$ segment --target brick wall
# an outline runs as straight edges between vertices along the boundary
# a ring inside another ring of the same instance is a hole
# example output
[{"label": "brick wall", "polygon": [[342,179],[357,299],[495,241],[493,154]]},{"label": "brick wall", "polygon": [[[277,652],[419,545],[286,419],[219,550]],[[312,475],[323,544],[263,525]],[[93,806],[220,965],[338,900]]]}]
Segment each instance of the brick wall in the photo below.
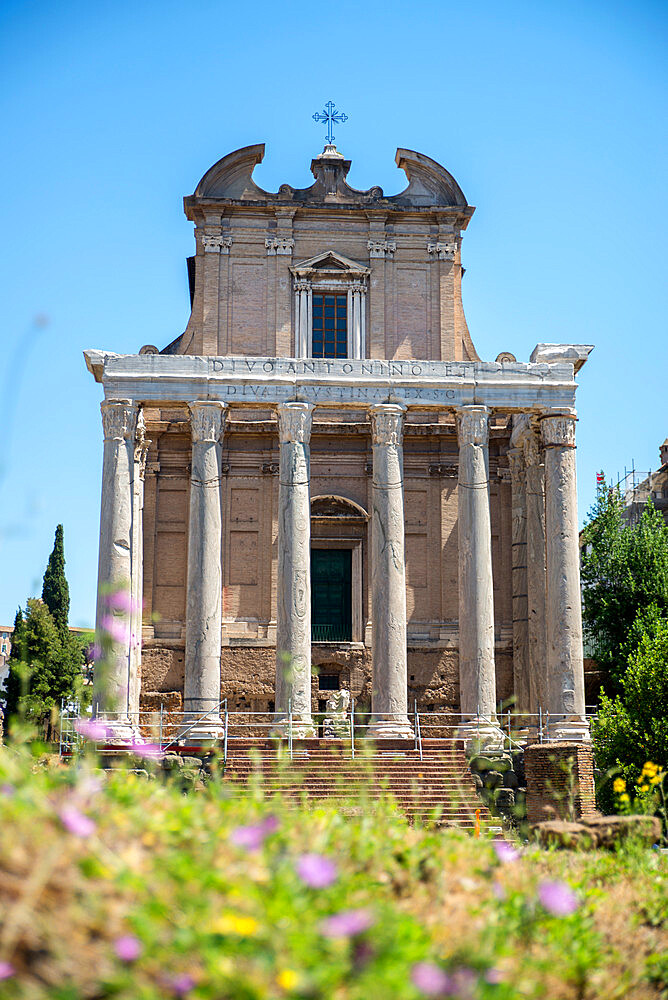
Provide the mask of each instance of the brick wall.
[{"label": "brick wall", "polygon": [[556,743],[529,745],[524,752],[527,793],[527,819],[531,823],[554,818],[575,819],[581,816],[593,815],[596,811],[594,789],[593,764],[593,750],[590,744]]}]

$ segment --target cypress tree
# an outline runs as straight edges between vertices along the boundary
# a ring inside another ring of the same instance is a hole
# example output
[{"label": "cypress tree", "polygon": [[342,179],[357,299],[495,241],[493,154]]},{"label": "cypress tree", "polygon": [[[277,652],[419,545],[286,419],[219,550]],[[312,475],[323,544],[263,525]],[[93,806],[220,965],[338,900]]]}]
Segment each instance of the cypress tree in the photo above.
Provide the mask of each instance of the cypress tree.
[{"label": "cypress tree", "polygon": [[65,575],[65,565],[63,531],[63,527],[61,523],[56,527],[53,551],[49,558],[43,581],[42,599],[48,608],[61,635],[67,632],[70,601],[68,584]]}]

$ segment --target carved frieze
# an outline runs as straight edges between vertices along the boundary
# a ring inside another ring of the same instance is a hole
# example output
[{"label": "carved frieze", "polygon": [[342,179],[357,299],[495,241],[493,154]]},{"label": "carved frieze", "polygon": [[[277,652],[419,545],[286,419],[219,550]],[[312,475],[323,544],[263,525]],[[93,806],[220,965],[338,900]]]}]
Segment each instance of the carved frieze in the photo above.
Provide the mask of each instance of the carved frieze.
[{"label": "carved frieze", "polygon": [[288,402],[277,406],[279,429],[279,443],[296,443],[307,444],[310,439],[312,419],[314,404],[299,402]]},{"label": "carved frieze", "polygon": [[263,463],[261,469],[262,473],[265,475],[278,475],[279,471],[279,463]]},{"label": "carved frieze", "polygon": [[396,248],[396,242],[393,240],[369,240],[367,244],[370,258],[393,259]]},{"label": "carved frieze", "polygon": [[457,478],[458,474],[458,463],[441,463],[439,464],[430,464],[428,468],[429,475],[446,477],[447,478]]},{"label": "carved frieze", "polygon": [[218,442],[223,434],[227,408],[226,404],[215,401],[194,401],[189,404],[191,419],[191,431],[193,443],[208,442]]},{"label": "carved frieze", "polygon": [[451,242],[429,241],[427,244],[427,250],[430,256],[434,259],[449,261],[454,261],[458,247],[456,242]]},{"label": "carved frieze", "polygon": [[232,243],[232,237],[220,234],[204,234],[202,237],[202,244],[205,252],[210,253],[229,254]]},{"label": "carved frieze", "polygon": [[294,239],[288,238],[275,237],[265,239],[265,245],[268,256],[282,255],[291,256],[294,248]]}]

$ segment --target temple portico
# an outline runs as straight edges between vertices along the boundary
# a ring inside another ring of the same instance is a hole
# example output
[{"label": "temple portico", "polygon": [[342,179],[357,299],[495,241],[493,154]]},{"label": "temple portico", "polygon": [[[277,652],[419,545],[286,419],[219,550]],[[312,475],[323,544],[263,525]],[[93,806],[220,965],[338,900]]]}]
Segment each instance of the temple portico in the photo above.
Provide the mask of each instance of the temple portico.
[{"label": "temple portico", "polygon": [[[584,363],[590,347],[538,345],[531,363],[331,360],[110,354],[87,350],[86,363],[106,392],[102,407],[105,442],[100,542],[98,627],[104,626],[104,593],[110,588],[127,590],[128,600],[141,592],[143,469],[146,453],[144,412],[158,407],[187,406],[191,442],[186,593],[184,709],[191,733],[205,740],[220,736],[221,636],[224,566],[222,483],[222,448],[237,411],[274,411],[279,445],[277,510],[276,657],[275,706],[279,718],[291,713],[297,736],[313,733],[311,690],[311,477],[309,447],[314,415],[355,411],[368,421],[373,455],[369,539],[372,668],[371,733],[378,738],[413,737],[408,715],[407,638],[403,432],[409,414],[453,421],[457,444],[459,652],[459,691],[464,730],[492,740],[497,726],[492,526],[490,515],[489,426],[501,418],[513,429],[507,459],[512,485],[514,559],[518,610],[513,635],[518,711],[534,715],[539,706],[555,721],[552,739],[586,739],[582,652],[575,468],[575,367]],[[139,705],[138,659],[133,634],[142,625],[136,614],[126,642],[115,632],[108,684],[96,692],[98,713],[122,710],[116,726],[118,739],[127,737]]]}]

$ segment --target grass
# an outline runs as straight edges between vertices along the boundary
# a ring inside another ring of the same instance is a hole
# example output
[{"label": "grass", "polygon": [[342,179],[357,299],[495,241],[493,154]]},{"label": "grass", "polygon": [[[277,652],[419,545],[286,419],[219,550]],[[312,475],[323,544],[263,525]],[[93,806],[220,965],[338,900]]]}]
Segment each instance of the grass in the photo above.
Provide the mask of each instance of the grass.
[{"label": "grass", "polygon": [[[491,998],[648,998],[668,996],[666,855],[632,846],[617,854],[549,852],[529,847],[503,861],[493,842],[456,831],[407,825],[389,798],[343,815],[325,804],[308,808],[265,797],[261,785],[235,789],[216,776],[206,786],[186,794],[174,779],[134,774],[122,765],[101,773],[92,754],[66,766],[21,747],[0,748],[0,977],[0,998],[69,1000],[110,997],[122,1000],[181,997],[197,1000],[249,1000],[295,998],[318,1000],[417,1000],[428,995]],[[557,893],[576,895],[562,917],[541,902],[545,883],[556,884]],[[314,855],[315,876],[304,875],[303,858]]]}]

